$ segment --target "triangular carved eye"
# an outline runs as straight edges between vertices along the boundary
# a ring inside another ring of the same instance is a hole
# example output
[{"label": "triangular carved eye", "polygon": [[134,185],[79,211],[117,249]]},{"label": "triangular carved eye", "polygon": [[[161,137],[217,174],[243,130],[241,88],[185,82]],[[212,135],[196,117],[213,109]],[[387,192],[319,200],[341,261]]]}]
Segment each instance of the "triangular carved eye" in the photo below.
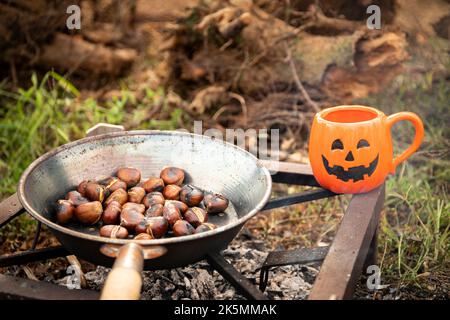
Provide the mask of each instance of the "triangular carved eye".
[{"label": "triangular carved eye", "polygon": [[358,150],[360,148],[369,147],[370,145],[367,140],[363,139],[362,139],[358,142],[357,146]]},{"label": "triangular carved eye", "polygon": [[333,150],[338,149],[342,149],[340,150],[344,149],[344,147],[342,141],[340,139],[336,139],[332,144],[331,149]]}]

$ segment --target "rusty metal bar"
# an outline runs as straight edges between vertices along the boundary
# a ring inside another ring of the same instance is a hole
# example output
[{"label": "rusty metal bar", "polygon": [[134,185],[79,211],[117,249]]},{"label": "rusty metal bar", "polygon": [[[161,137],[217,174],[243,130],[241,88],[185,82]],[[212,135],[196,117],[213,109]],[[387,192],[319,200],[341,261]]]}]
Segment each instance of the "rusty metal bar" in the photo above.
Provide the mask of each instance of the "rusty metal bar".
[{"label": "rusty metal bar", "polygon": [[62,257],[70,254],[66,249],[61,246],[56,246],[54,247],[50,247],[42,249],[33,250],[29,250],[24,252],[15,253],[13,254],[0,256],[0,267],[4,267],[8,266],[26,264],[32,262],[60,257]]},{"label": "rusty metal bar", "polygon": [[322,265],[314,285],[309,296],[309,300],[329,300],[348,299],[352,298],[356,285],[360,275],[371,244],[375,236],[384,200],[385,192],[385,184],[370,192],[353,196],[348,207],[328,253]]},{"label": "rusty metal bar", "polygon": [[15,193],[0,203],[0,228],[6,224],[11,220],[16,217],[25,212],[20,202],[16,193]]},{"label": "rusty metal bar", "polygon": [[263,294],[260,290],[246,278],[237,270],[219,253],[210,253],[207,257],[208,263],[215,269],[228,281],[241,293],[249,300],[268,300],[268,297]]},{"label": "rusty metal bar", "polygon": [[269,210],[277,208],[310,201],[331,197],[337,195],[329,190],[321,189],[311,190],[305,191],[300,193],[287,196],[271,200],[263,207],[261,211]]},{"label": "rusty metal bar", "polygon": [[81,289],[73,289],[71,290],[62,286],[42,281],[35,281],[22,278],[7,276],[0,274],[0,299],[22,299],[31,300],[29,299],[38,300],[85,300],[96,300],[100,297],[97,291]]}]

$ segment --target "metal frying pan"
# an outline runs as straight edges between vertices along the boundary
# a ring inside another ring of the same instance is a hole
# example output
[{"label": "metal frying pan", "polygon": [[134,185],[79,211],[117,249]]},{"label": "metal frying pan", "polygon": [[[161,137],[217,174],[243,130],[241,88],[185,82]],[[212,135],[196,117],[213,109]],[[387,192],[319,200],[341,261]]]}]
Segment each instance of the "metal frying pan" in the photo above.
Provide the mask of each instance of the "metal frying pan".
[{"label": "metal frying pan", "polygon": [[[22,175],[18,188],[18,197],[23,206],[31,216],[48,226],[64,247],[80,258],[104,266],[114,266],[102,291],[102,298],[138,298],[141,284],[141,271],[179,267],[203,259],[208,252],[216,252],[227,247],[248,219],[255,215],[266,203],[270,195],[272,182],[269,171],[258,164],[257,159],[246,151],[231,144],[204,136],[174,131],[131,131],[104,134],[76,141],[62,146],[42,156],[33,162]],[[140,241],[99,237],[97,227],[63,226],[55,223],[52,216],[54,203],[83,180],[88,179],[100,180],[114,174],[118,167],[130,166],[140,169],[143,178],[158,175],[163,166],[176,166],[184,169],[187,173],[185,181],[204,189],[225,195],[231,203],[226,215],[211,217],[211,221],[219,226],[216,230],[183,237]]]}]

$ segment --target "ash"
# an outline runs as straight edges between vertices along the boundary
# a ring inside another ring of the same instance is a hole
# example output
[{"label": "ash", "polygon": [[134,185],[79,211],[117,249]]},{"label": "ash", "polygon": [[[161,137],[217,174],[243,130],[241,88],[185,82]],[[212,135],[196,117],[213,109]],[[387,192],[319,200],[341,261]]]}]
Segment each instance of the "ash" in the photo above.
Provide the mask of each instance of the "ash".
[{"label": "ash", "polygon": [[[246,299],[237,292],[231,284],[226,280],[205,261],[200,262],[181,268],[166,270],[143,272],[143,286],[140,299],[153,300],[169,299],[180,300],[188,300],[211,299],[225,300],[236,299],[241,300]],[[270,273],[269,281],[265,292],[270,299],[305,299],[308,295],[318,271],[317,269],[310,266],[298,265],[273,268]],[[244,239],[242,235],[234,240],[227,249],[222,252],[223,256],[239,271],[255,285],[259,285],[259,269],[265,260],[268,251],[262,241]],[[88,287],[95,290],[101,289],[110,269],[99,266],[95,270],[85,274]]]}]

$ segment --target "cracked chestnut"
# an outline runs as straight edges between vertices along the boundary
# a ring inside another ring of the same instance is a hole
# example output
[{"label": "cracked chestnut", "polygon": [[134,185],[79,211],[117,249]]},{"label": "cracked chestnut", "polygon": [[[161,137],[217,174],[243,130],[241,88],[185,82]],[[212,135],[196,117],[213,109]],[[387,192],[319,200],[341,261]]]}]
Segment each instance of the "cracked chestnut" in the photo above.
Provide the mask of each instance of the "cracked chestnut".
[{"label": "cracked chestnut", "polygon": [[125,182],[127,185],[127,187],[133,187],[137,185],[140,181],[141,179],[141,175],[140,171],[134,168],[128,167],[124,168],[122,168],[118,169],[117,173],[117,177],[121,180]]},{"label": "cracked chestnut", "polygon": [[75,206],[80,206],[78,205],[84,204],[89,202],[89,199],[88,199],[84,197],[77,191],[71,191],[67,193],[66,198],[69,201]]},{"label": "cracked chestnut", "polygon": [[89,180],[85,180],[81,182],[77,187],[77,191],[83,196],[85,196],[85,192],[87,184],[91,182],[93,182]]},{"label": "cracked chestnut", "polygon": [[202,190],[194,186],[190,185],[186,185],[182,187],[180,194],[180,201],[184,202],[185,203],[189,206],[196,206],[200,204],[204,197],[204,194]]},{"label": "cracked chestnut", "polygon": [[98,201],[102,202],[105,198],[105,187],[95,182],[88,182],[85,187],[85,196],[92,201]]},{"label": "cracked chestnut", "polygon": [[171,203],[168,203],[164,205],[163,210],[163,217],[166,218],[170,226],[173,226],[177,221],[183,219],[179,210],[175,205]]},{"label": "cracked chestnut", "polygon": [[211,214],[216,213],[224,212],[227,208],[229,204],[229,200],[223,196],[219,194],[206,194],[203,201],[207,212]]},{"label": "cracked chestnut", "polygon": [[105,185],[106,190],[107,190],[111,193],[112,193],[118,189],[122,189],[126,190],[127,188],[127,184],[123,181],[116,177],[111,177],[106,180]]},{"label": "cracked chestnut", "polygon": [[165,199],[162,193],[160,192],[150,192],[152,193],[148,193],[144,198],[142,203],[144,204],[146,208],[148,208],[155,204],[160,204],[164,205],[165,201]]},{"label": "cracked chestnut", "polygon": [[135,186],[137,187],[135,187],[131,188],[128,192],[128,201],[133,203],[137,203],[140,204],[146,193],[144,189],[144,188]]},{"label": "cracked chestnut", "polygon": [[121,226],[117,225],[106,225],[101,227],[99,232],[100,236],[104,237],[113,238],[124,239],[128,237],[128,233],[127,229]]},{"label": "cracked chestnut", "polygon": [[166,185],[164,188],[163,193],[163,197],[164,195],[165,199],[172,200],[178,200],[181,189],[181,187],[177,185]]},{"label": "cracked chestnut", "polygon": [[67,200],[58,200],[56,206],[56,219],[58,223],[63,224],[70,222],[72,220],[74,213],[74,207],[71,201]]},{"label": "cracked chestnut", "polygon": [[120,188],[119,188],[109,195],[110,196],[106,199],[105,204],[106,206],[113,201],[116,201],[120,203],[120,205],[124,205],[128,200],[128,195],[126,191],[124,189]]},{"label": "cracked chestnut", "polygon": [[162,237],[167,233],[169,226],[168,220],[163,217],[151,217],[153,218],[148,218],[146,222],[147,223],[147,227],[146,232],[153,238],[157,239]]},{"label": "cracked chestnut", "polygon": [[204,223],[200,225],[195,229],[195,234],[209,231],[216,229],[218,227],[214,224],[210,223]]},{"label": "cracked chestnut", "polygon": [[152,236],[146,233],[140,233],[134,237],[134,240],[151,240],[153,239]]},{"label": "cracked chestnut", "polygon": [[102,216],[102,220],[105,225],[112,224],[118,224],[120,219],[120,215],[122,208],[119,202],[115,201],[111,201],[106,207],[104,211]]},{"label": "cracked chestnut", "polygon": [[191,224],[184,220],[179,220],[173,225],[172,229],[175,236],[184,236],[193,234],[195,231],[195,230]]},{"label": "cracked chestnut", "polygon": [[143,181],[142,187],[144,188],[147,193],[157,191],[162,192],[164,188],[164,181],[160,178],[156,177],[152,177],[150,178],[144,182]]},{"label": "cracked chestnut", "polygon": [[163,205],[161,204],[155,204],[151,206],[150,206],[145,213],[145,216],[148,217],[155,217],[162,216],[163,214]]},{"label": "cracked chestnut", "polygon": [[183,170],[179,168],[173,167],[167,167],[162,170],[160,174],[160,178],[163,180],[166,185],[174,184],[177,185],[181,185],[185,177],[185,174]]},{"label": "cracked chestnut", "polygon": [[176,200],[166,200],[165,204],[166,203],[171,203],[173,204],[179,209],[180,213],[184,214],[188,209],[189,208],[188,205],[180,201]]},{"label": "cracked chestnut", "polygon": [[184,215],[184,219],[192,225],[192,226],[197,227],[202,224],[206,222],[208,219],[208,215],[206,211],[198,207],[193,207],[188,209]]},{"label": "cracked chestnut", "polygon": [[75,216],[77,219],[79,221],[83,224],[89,225],[93,225],[99,221],[101,217],[103,212],[103,208],[101,202],[97,201],[92,201],[94,202],[88,202],[80,205],[76,207],[74,212]]},{"label": "cracked chestnut", "polygon": [[122,210],[127,209],[125,210],[129,210],[129,209],[138,211],[140,213],[144,214],[146,208],[145,207],[143,204],[140,204],[131,202],[127,202],[122,206]]}]

